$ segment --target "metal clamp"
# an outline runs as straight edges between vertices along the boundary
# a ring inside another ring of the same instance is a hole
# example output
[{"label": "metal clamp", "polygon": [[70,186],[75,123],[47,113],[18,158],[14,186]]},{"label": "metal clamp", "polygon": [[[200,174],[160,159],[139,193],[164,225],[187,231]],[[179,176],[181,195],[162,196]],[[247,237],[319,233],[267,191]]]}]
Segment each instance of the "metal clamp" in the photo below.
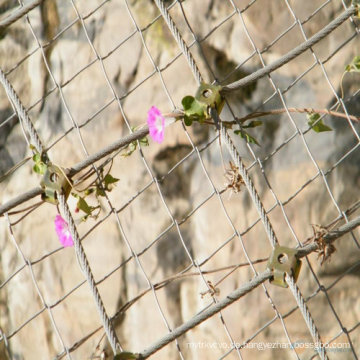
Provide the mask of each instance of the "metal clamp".
[{"label": "metal clamp", "polygon": [[292,276],[296,283],[300,270],[302,262],[296,257],[297,250],[290,248],[276,245],[268,261],[267,268],[271,270],[274,276],[270,279],[270,283],[282,287],[287,288],[288,286],[285,280],[285,275],[286,273]]},{"label": "metal clamp", "polygon": [[66,177],[64,173],[58,166],[54,165],[49,162],[47,165],[46,171],[39,185],[44,189],[44,193],[42,195],[42,199],[53,204],[58,204],[57,193],[63,193],[67,199],[71,189],[71,185]]},{"label": "metal clamp", "polygon": [[224,100],[221,95],[220,92],[222,88],[220,85],[212,85],[204,83],[201,83],[196,93],[195,98],[196,100],[205,105],[209,108],[209,107],[216,108],[218,112],[219,113],[220,113],[222,109],[224,104]]}]

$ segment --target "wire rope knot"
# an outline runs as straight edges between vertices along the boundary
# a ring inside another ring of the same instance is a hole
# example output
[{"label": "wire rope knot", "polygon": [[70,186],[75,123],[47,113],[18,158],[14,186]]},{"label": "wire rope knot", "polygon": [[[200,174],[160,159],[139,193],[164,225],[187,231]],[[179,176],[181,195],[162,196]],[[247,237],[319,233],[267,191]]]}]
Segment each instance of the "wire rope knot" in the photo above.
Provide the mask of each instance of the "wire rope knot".
[{"label": "wire rope knot", "polygon": [[296,257],[297,251],[296,249],[275,245],[275,247],[273,250],[268,262],[267,267],[273,274],[272,278],[270,278],[270,282],[274,285],[286,288],[288,287],[286,280],[286,274],[291,275],[296,283],[301,267],[301,260]]}]

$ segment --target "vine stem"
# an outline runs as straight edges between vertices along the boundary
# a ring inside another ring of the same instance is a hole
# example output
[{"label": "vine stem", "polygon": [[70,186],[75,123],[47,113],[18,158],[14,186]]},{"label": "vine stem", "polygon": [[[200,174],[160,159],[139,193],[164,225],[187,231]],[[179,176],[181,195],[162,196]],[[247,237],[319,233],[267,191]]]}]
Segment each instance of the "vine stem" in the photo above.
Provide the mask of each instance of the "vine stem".
[{"label": "vine stem", "polygon": [[[73,168],[68,169],[67,176],[70,178],[94,162],[101,159],[116,150],[124,147],[134,141],[140,139],[148,134],[148,128],[145,124],[145,126],[119,140],[102,150],[77,164]],[[238,118],[237,121],[243,122],[250,119],[271,115],[278,115],[286,112],[309,113],[317,113],[331,115],[337,117],[349,119],[355,122],[360,122],[360,118],[353,115],[349,115],[335,111],[324,109],[302,108],[289,108],[287,109],[276,109],[268,111],[251,113],[242,118]],[[5,212],[22,203],[36,196],[40,195],[43,191],[42,189],[38,187],[0,206],[0,216],[4,214]],[[181,118],[184,114],[178,110],[173,112],[163,114],[164,117],[168,117]],[[236,121],[223,121],[222,125],[228,127],[236,123]],[[209,125],[216,125],[212,122],[206,120],[202,123]]]},{"label": "vine stem", "polygon": [[[235,118],[235,121],[222,121],[222,125],[226,127],[231,127],[231,125],[235,125],[239,122],[243,122],[247,120],[266,116],[271,115],[277,115],[282,114],[287,112],[296,113],[305,113],[309,114],[316,113],[329,115],[340,118],[349,119],[354,122],[360,122],[360,117],[355,116],[353,115],[349,115],[335,111],[330,110],[326,109],[301,108],[300,108],[289,108],[285,109],[276,109],[265,111],[254,112],[240,118]],[[201,123],[209,125],[217,125],[211,121],[206,120]]]},{"label": "vine stem", "polygon": [[254,112],[240,118],[237,118],[236,121],[224,122],[222,123],[229,124],[237,124],[237,120],[241,122],[251,119],[271,115],[276,115],[288,112],[297,113],[307,113],[309,114],[314,113],[325,114],[337,117],[349,119],[355,122],[360,122],[360,117],[355,116],[353,115],[349,115],[335,111],[324,109],[302,108],[289,108],[285,109],[284,108],[280,109],[276,109],[267,111],[259,112]]}]

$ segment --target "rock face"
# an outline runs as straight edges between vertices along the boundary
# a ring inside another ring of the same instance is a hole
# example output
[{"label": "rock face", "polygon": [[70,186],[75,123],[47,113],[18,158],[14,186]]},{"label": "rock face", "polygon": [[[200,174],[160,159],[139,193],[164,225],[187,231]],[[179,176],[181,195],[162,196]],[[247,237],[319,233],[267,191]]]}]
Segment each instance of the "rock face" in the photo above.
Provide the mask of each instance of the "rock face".
[{"label": "rock face", "polygon": [[[80,222],[80,215],[74,212],[87,256],[109,316],[124,310],[115,320],[116,332],[124,349],[138,353],[215,301],[221,299],[266,267],[264,262],[238,268],[233,272],[225,267],[269,257],[271,247],[254,206],[244,185],[239,193],[219,192],[225,185],[224,167],[230,159],[224,144],[214,139],[215,132],[209,126],[196,124],[188,129],[178,122],[166,128],[165,142],[160,145],[153,143],[128,157],[116,155],[110,173],[121,179],[102,206],[99,218]],[[5,71],[49,150],[51,161],[64,167],[69,167],[128,133],[129,129],[145,122],[147,110],[154,104],[164,112],[180,106],[182,97],[195,93],[197,84],[187,63],[163,20],[157,19],[158,9],[149,1],[70,2],[47,0],[41,5],[5,30],[0,41],[0,67]],[[88,359],[105,349],[111,353],[100,331],[83,343],[77,343],[101,324],[94,301],[78,265],[73,249],[60,249],[54,230],[55,206],[45,203],[19,221],[23,213],[0,217],[0,290],[1,330],[8,338],[8,348],[13,359],[50,359],[70,348],[71,359]],[[305,114],[285,113],[263,118],[265,124],[249,131],[262,146],[248,145],[239,137],[234,138],[266,209],[280,243],[292,247],[312,236],[312,224],[327,224],[358,200],[359,174],[359,125],[342,118],[326,116],[323,121],[333,128],[332,132],[316,133],[308,128]],[[232,2],[206,0],[177,2],[169,11],[188,44],[195,38],[202,41],[190,47],[206,81],[231,82],[261,67],[261,57],[266,65],[283,55],[321,29],[344,9],[341,1],[330,2],[323,6],[321,1],[303,2]],[[332,108],[341,92],[340,83],[344,67],[358,54],[359,40],[354,21],[347,21],[312,49],[265,78],[227,97],[228,103],[222,114],[224,121],[256,111],[282,108]],[[288,342],[285,329],[291,342],[306,343],[312,340],[299,310],[284,317],[296,304],[290,291],[265,284],[273,306],[260,286],[234,304],[177,339],[184,359],[219,358],[230,350],[231,341],[241,344],[263,328],[251,343]],[[330,261],[322,265],[314,254],[304,261],[298,284],[305,298],[317,292],[308,305],[324,341],[352,342],[353,353],[360,354],[359,330],[352,330],[360,321],[359,285],[359,234],[358,230],[338,241]],[[0,176],[32,154],[4,91],[0,88]],[[39,184],[39,176],[33,172],[31,160],[26,162],[0,183],[2,204]],[[346,74],[343,81],[344,105],[348,113],[360,117],[359,74]],[[268,349],[264,351],[247,348],[240,351],[243,358],[290,358],[291,349]],[[158,359],[179,359],[178,347],[173,343],[154,355]],[[0,5],[2,18],[14,11],[15,1],[3,1]],[[314,351],[300,347],[296,350],[300,358],[310,358]],[[9,358],[3,340],[0,344],[0,360]],[[351,359],[352,352],[336,352],[336,359]],[[326,291],[319,291],[319,283],[326,289],[345,272],[345,276]],[[220,292],[212,298],[209,294],[209,282]],[[172,278],[188,268],[192,275]],[[77,200],[69,196],[69,205],[74,211]],[[21,206],[17,210],[35,203],[37,199]],[[228,358],[238,358],[234,350]]]}]

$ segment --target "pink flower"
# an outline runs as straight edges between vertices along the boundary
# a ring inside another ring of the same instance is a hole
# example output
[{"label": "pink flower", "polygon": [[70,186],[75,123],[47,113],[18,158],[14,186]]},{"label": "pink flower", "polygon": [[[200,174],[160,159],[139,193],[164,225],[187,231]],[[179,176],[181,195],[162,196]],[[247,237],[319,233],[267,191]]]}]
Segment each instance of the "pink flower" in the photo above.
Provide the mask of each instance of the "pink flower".
[{"label": "pink flower", "polygon": [[161,143],[164,139],[165,122],[165,118],[162,115],[159,109],[154,106],[152,106],[148,112],[147,123],[149,127],[149,133],[153,140],[159,143]]},{"label": "pink flower", "polygon": [[68,223],[58,214],[55,218],[55,230],[59,239],[60,243],[65,247],[70,247],[74,245],[72,237],[68,227]]}]

